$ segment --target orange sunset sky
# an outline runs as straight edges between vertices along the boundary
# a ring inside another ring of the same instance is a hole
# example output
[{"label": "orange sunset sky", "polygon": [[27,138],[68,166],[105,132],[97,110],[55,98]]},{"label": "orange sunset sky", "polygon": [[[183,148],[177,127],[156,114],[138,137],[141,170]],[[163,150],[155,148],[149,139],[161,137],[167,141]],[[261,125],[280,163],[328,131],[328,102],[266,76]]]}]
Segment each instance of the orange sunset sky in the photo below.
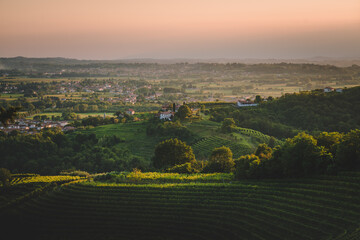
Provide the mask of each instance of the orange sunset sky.
[{"label": "orange sunset sky", "polygon": [[65,57],[83,59],[161,58],[303,58],[319,56],[336,57],[360,57],[360,0],[194,0],[0,0],[0,57],[22,56],[29,57]]}]

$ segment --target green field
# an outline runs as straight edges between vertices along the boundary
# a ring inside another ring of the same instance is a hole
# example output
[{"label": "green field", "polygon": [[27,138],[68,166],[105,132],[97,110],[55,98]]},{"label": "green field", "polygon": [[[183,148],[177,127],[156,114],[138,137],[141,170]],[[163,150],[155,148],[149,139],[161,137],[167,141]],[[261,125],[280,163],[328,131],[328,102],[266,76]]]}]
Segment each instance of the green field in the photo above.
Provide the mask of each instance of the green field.
[{"label": "green field", "polygon": [[[146,176],[140,177],[136,184],[122,183],[87,182],[64,185],[57,187],[1,210],[2,215],[8,217],[4,230],[14,226],[41,239],[244,239],[277,240],[286,239],[301,240],[312,239],[316,240],[335,239],[360,239],[360,172],[348,172],[333,176],[322,176],[306,179],[216,182],[199,182],[195,180],[188,183],[142,183]],[[16,232],[12,232],[12,236],[16,237]],[[172,176],[166,177],[162,178],[175,178]]]},{"label": "green field", "polygon": [[[228,146],[233,151],[234,157],[238,158],[239,156],[252,153],[260,143],[268,142],[269,136],[264,135],[259,132],[249,129],[242,129],[232,135],[228,134],[223,134],[218,131],[221,124],[205,120],[184,124],[194,135],[199,141],[194,142],[191,146],[197,159],[205,159],[209,157],[213,149],[222,146]],[[98,137],[115,135],[125,141],[117,146],[125,146],[135,155],[143,158],[149,160],[153,155],[156,144],[163,140],[170,138],[166,136],[146,136],[146,125],[142,122],[132,122],[134,123],[115,124],[100,126],[87,130],[82,131],[88,133],[95,133]]]},{"label": "green field", "polygon": [[132,122],[134,123],[118,124],[114,124],[99,126],[82,132],[95,133],[98,137],[115,135],[125,141],[117,146],[124,146],[128,148],[135,155],[143,158],[148,160],[152,157],[154,152],[155,146],[161,139],[158,137],[146,136],[146,126],[141,122]]}]

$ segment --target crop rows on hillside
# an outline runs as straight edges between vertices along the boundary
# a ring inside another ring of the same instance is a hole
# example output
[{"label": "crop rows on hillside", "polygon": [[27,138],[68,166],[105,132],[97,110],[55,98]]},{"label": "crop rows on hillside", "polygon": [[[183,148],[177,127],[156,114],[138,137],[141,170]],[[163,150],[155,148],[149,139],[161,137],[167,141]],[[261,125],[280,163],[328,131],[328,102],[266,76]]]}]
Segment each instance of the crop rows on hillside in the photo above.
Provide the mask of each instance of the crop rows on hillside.
[{"label": "crop rows on hillside", "polygon": [[232,141],[215,136],[211,136],[211,137],[204,138],[196,143],[192,147],[196,156],[205,157],[209,157],[214,148],[225,146],[230,148],[233,154],[233,157],[236,158],[242,155],[248,154],[252,152],[254,150],[248,146],[244,144],[240,144],[235,141]]},{"label": "crop rows on hillside", "polygon": [[57,191],[47,195],[43,195],[35,200],[26,202],[21,209],[31,224],[31,229],[41,229],[40,233],[43,237],[50,236],[56,236],[60,238],[66,238],[139,239],[271,239],[277,240],[284,239],[304,240],[309,239],[339,239],[348,237],[352,239],[360,223],[360,175],[343,175],[336,177],[322,177],[314,179],[296,180],[276,180],[229,183],[167,184],[125,184],[87,183],[67,186]]},{"label": "crop rows on hillside", "polygon": [[[252,137],[256,139],[260,142],[264,143],[268,143],[270,139],[270,136],[262,133],[258,131],[252,129],[246,128],[242,128],[238,127],[237,129],[241,134]],[[276,139],[275,141],[275,145],[280,145],[282,142]]]}]

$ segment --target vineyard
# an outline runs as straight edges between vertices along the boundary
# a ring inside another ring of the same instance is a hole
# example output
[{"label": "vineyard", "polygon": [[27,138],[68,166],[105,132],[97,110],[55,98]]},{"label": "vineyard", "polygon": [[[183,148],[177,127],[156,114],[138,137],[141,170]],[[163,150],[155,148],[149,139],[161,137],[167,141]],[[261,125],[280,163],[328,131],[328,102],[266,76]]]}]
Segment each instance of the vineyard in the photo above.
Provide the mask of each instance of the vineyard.
[{"label": "vineyard", "polygon": [[135,171],[131,172],[111,172],[103,175],[99,175],[93,180],[105,182],[128,183],[155,183],[159,184],[170,183],[194,183],[205,182],[209,183],[220,182],[229,182],[233,181],[234,177],[234,173],[200,173],[188,174],[170,173],[150,172],[146,172]]},{"label": "vineyard", "polygon": [[240,157],[240,156],[252,153],[255,149],[253,148],[247,144],[239,143],[238,142],[233,140],[233,141],[219,137],[215,136],[209,136],[211,137],[204,138],[199,141],[193,145],[192,146],[194,153],[198,159],[205,158],[209,157],[214,148],[225,146],[230,148],[233,154],[233,157],[236,158]]},{"label": "vineyard", "polygon": [[39,195],[48,191],[59,185],[65,185],[71,183],[76,183],[81,182],[86,180],[86,178],[77,176],[41,176],[37,174],[13,174],[12,179],[10,183],[10,187],[1,190],[6,194],[2,194],[0,201],[0,210],[19,204],[30,199],[30,198],[39,196]]},{"label": "vineyard", "polygon": [[359,239],[360,217],[360,172],[342,173],[337,176],[324,176],[308,179],[214,182],[165,183],[147,184],[140,182],[147,178],[178,178],[183,176],[175,175],[158,175],[150,173],[143,175],[137,184],[122,183],[86,182],[63,186],[24,203],[16,209],[21,215],[22,222],[16,221],[16,226],[21,227],[26,226],[28,231],[42,239],[260,239],[273,240],[290,239],[298,240],[317,239]]},{"label": "vineyard", "polygon": [[[246,128],[242,128],[238,127],[239,128],[235,128],[239,131],[238,132],[244,135],[249,136],[253,138],[254,138],[260,142],[264,143],[268,143],[271,137],[260,132],[255,130]],[[275,145],[281,145],[282,143],[283,142],[275,138]]]}]

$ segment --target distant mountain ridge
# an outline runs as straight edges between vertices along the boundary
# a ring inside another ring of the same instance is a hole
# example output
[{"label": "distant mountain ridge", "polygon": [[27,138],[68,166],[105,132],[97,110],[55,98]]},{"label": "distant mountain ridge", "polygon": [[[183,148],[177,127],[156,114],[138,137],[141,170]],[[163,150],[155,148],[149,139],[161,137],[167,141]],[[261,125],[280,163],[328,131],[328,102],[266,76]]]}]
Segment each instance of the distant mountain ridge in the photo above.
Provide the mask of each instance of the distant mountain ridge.
[{"label": "distant mountain ridge", "polygon": [[79,64],[104,63],[110,63],[114,64],[119,63],[152,63],[165,64],[188,63],[190,64],[195,63],[219,63],[223,64],[230,63],[259,64],[263,63],[268,64],[283,63],[306,64],[331,65],[342,67],[346,67],[354,65],[360,65],[360,58],[341,58],[319,57],[299,59],[269,59],[247,58],[242,59],[240,58],[237,59],[233,58],[215,58],[211,59],[191,58],[178,58],[166,59],[144,58],[134,58],[111,60],[92,60],[69,58],[58,57],[36,58],[31,58],[19,56],[18,57],[4,58],[6,57],[0,58],[0,69],[9,66],[7,65],[26,64],[62,64],[66,65]]}]

